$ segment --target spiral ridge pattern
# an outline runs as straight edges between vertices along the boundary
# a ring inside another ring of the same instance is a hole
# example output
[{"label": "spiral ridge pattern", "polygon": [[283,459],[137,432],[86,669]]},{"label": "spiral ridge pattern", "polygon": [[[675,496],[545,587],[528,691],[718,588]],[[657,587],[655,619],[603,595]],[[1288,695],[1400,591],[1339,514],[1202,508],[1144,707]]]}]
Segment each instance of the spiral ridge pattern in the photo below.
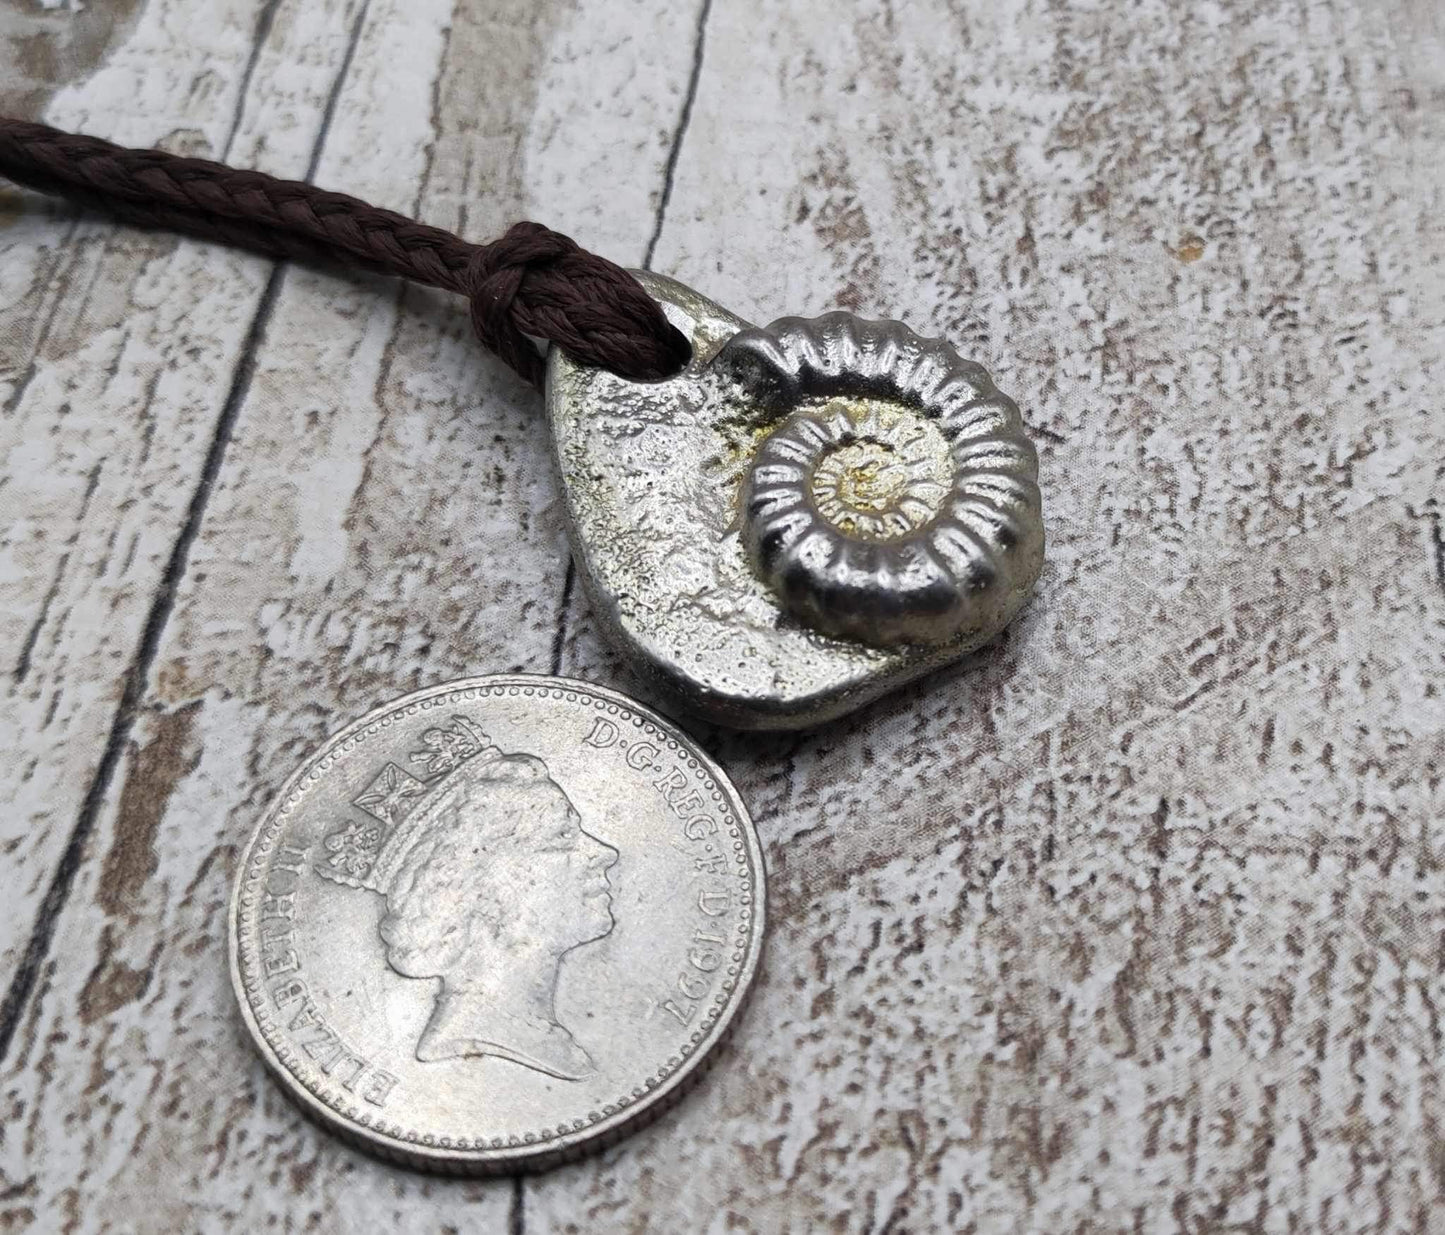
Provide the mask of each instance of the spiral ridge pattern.
[{"label": "spiral ridge pattern", "polygon": [[751,563],[788,612],[822,633],[887,646],[981,640],[1000,630],[1021,606],[1041,569],[1044,541],[1036,455],[1014,402],[997,390],[987,372],[942,341],[922,338],[899,323],[870,321],[840,311],[814,319],[784,318],[766,328],[741,331],[717,359],[752,399],[772,411],[775,425],[758,446],[742,482],[742,536]]}]

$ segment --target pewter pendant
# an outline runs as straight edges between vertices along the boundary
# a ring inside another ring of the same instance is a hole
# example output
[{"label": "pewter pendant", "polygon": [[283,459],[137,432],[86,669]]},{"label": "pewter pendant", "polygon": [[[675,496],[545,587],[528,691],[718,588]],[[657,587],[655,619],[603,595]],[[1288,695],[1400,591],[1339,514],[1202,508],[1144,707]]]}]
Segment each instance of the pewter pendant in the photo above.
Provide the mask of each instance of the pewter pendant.
[{"label": "pewter pendant", "polygon": [[567,501],[574,556],[594,609],[614,641],[671,701],[709,719],[740,728],[795,728],[830,720],[974,649],[999,633],[1025,603],[1042,566],[1044,542],[1036,457],[1014,402],[995,388],[987,372],[939,340],[921,338],[902,325],[833,312],[815,319],[786,318],[757,329],[673,279],[634,272],[693,344],[693,358],[681,375],[647,385],[574,363],[554,347],[548,363],[547,406]]}]

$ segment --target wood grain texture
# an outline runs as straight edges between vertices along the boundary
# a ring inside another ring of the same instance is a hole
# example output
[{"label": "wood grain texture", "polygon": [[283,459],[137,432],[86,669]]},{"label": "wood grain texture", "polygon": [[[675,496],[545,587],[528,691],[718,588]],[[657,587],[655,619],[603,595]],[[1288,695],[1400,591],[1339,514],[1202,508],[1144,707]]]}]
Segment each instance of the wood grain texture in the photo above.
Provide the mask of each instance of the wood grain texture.
[{"label": "wood grain texture", "polygon": [[[1037,600],[997,647],[843,722],[797,737],[698,732],[752,804],[772,865],[772,932],[757,995],[707,1081],[662,1122],[593,1160],[516,1184],[436,1182],[372,1163],[303,1122],[267,1081],[239,1029],[224,970],[224,906],[235,855],[275,783],[332,727],[402,689],[467,672],[558,669],[642,693],[568,587],[557,493],[534,397],[472,345],[458,304],[375,280],[353,283],[83,221],[29,199],[0,234],[0,374],[20,396],[3,423],[4,595],[15,668],[1,721],[21,762],[0,828],[7,981],[40,919],[50,923],[0,1074],[0,1224],[41,1229],[463,1229],[553,1231],[1431,1231],[1445,1224],[1445,872],[1440,821],[1445,814],[1445,417],[1438,394],[1445,341],[1445,19],[1425,0],[891,4],[488,3],[442,0],[256,4],[145,0],[107,35],[73,34],[77,78],[57,93],[28,68],[24,99],[48,119],[131,141],[172,141],[338,186],[478,237],[536,216],[619,260],[652,262],[754,320],[841,305],[953,338],[1019,400],[1040,442],[1051,552]],[[58,13],[0,9],[0,38]]]},{"label": "wood grain texture", "polygon": [[[0,837],[11,873],[0,917],[0,981],[9,982],[79,817],[93,812],[103,786],[102,757],[137,647],[204,470],[220,408],[241,359],[267,280],[267,264],[166,237],[120,230],[8,192],[13,211],[0,239],[3,424],[6,517],[0,536],[0,596],[4,597],[7,704],[1,720],[6,747],[23,754],[17,776],[6,779]],[[105,129],[118,140],[253,160],[263,151],[276,169],[304,175],[331,83],[313,40],[324,35],[323,6],[312,6],[291,52],[251,63],[260,5],[241,1],[214,6],[200,29],[190,29],[186,4],[155,2],[133,16],[133,27],[93,74],[56,92],[46,115],[60,125]]]}]

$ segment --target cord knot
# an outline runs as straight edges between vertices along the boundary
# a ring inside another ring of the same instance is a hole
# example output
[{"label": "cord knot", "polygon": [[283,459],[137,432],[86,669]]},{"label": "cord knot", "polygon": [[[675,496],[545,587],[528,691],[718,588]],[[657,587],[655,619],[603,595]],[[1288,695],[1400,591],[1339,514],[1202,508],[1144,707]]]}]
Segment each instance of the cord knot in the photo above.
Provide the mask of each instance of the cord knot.
[{"label": "cord knot", "polygon": [[677,373],[690,359],[691,345],[630,273],[617,265],[583,249],[568,237],[537,223],[525,222],[514,224],[502,238],[475,251],[467,270],[464,291],[469,296],[473,326],[480,340],[537,388],[543,385],[546,363],[532,340],[541,339],[554,342],[578,362],[603,368],[635,381],[661,380]]}]

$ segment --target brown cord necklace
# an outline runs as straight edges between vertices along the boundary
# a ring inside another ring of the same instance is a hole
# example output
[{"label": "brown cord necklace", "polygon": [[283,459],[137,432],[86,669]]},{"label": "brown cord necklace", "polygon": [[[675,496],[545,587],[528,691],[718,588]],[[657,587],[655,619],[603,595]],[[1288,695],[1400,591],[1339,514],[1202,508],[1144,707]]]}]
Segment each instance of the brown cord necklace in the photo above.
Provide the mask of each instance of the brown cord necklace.
[{"label": "brown cord necklace", "polygon": [[1001,631],[1026,601],[1042,566],[1044,538],[1036,459],[1017,408],[982,369],[941,340],[921,337],[902,325],[834,313],[757,328],[674,280],[624,269],[537,223],[521,222],[483,246],[349,196],[201,159],[134,149],[24,121],[0,119],[0,176],[133,223],[212,239],[279,259],[365,268],[465,295],[478,339],[545,394],[578,570],[605,631],[675,706],[741,728],[795,728],[834,718],[981,645]]},{"label": "brown cord necklace", "polygon": [[281,259],[357,267],[466,295],[478,338],[533,385],[541,388],[545,363],[529,336],[555,343],[581,363],[603,367],[632,380],[656,380],[676,374],[689,358],[687,341],[627,271],[540,224],[521,221],[492,244],[474,245],[452,234],[346,195],[248,170],[151,149],[127,149],[91,136],[71,134],[37,123],[0,118],[0,175],[24,186],[60,196],[138,226],[185,233]]}]

